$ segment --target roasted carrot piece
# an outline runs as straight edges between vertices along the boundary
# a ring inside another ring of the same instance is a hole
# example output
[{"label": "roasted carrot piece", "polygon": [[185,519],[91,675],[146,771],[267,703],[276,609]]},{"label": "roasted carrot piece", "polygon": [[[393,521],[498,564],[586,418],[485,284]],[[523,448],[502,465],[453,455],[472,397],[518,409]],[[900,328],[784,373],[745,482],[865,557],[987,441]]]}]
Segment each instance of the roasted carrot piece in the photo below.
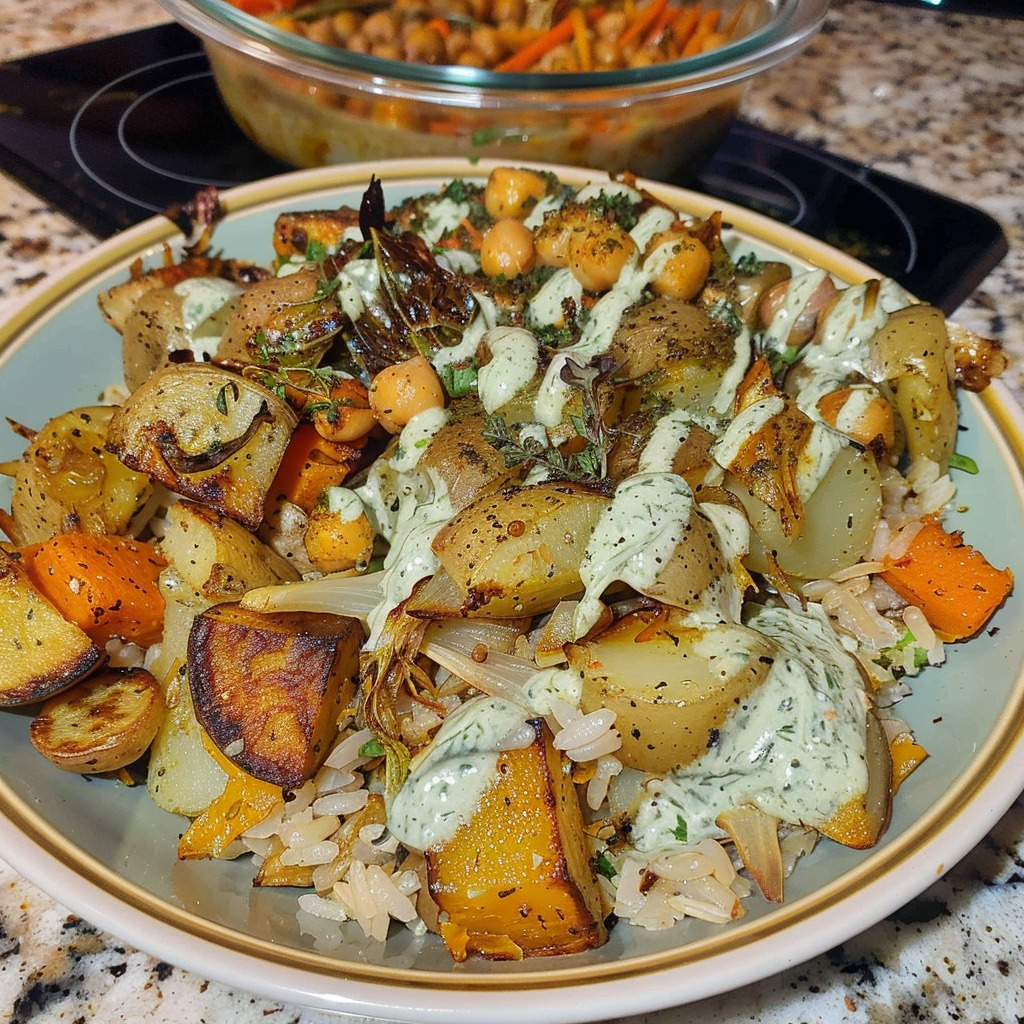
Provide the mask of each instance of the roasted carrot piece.
[{"label": "roasted carrot piece", "polygon": [[158,585],[158,576],[167,563],[154,546],[127,538],[102,534],[68,533],[21,549],[21,565],[32,583],[67,619],[80,627],[100,647],[115,636],[147,647],[160,640],[163,632],[164,600]]},{"label": "roasted carrot piece", "polygon": [[298,426],[288,444],[269,493],[272,498],[282,497],[309,513],[314,507],[327,487],[339,486],[353,470],[362,457],[362,445],[344,444],[327,440],[321,435],[312,422],[304,421]]},{"label": "roasted carrot piece", "polygon": [[1011,591],[1013,584],[1012,571],[995,569],[980,552],[964,543],[960,531],[948,531],[937,521],[929,521],[918,533],[903,557],[885,560],[886,565],[880,576],[905,600],[919,607],[938,637],[945,641],[966,639],[980,630]]},{"label": "roasted carrot piece", "polygon": [[[541,35],[532,40],[495,67],[496,71],[528,71],[542,57],[561,43],[568,42],[574,35],[574,21],[570,13]],[[588,24],[594,24],[604,12],[604,6],[597,6],[586,10],[586,20]]]}]

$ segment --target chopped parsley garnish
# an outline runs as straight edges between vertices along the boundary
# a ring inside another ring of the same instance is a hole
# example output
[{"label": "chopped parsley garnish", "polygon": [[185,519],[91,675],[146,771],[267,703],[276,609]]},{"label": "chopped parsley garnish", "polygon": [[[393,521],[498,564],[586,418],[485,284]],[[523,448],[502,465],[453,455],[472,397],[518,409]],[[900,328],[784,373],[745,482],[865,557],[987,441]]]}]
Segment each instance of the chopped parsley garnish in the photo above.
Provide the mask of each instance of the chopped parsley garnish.
[{"label": "chopped parsley garnish", "polygon": [[675,828],[671,831],[674,838],[681,843],[686,843],[688,840],[688,830],[686,821],[681,816],[677,816],[677,822]]},{"label": "chopped parsley garnish", "polygon": [[595,862],[595,868],[597,873],[608,879],[612,879],[617,873],[616,869],[608,857],[606,852],[603,851],[597,855]]}]

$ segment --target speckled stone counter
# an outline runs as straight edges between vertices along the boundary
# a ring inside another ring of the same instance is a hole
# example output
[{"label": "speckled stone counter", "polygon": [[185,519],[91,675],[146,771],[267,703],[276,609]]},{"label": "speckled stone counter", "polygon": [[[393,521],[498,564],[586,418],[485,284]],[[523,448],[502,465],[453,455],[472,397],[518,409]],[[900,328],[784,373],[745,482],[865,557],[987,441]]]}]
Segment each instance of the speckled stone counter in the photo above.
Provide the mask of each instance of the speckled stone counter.
[{"label": "speckled stone counter", "polygon": [[[981,207],[1001,222],[1012,251],[957,313],[956,319],[986,335],[999,337],[1017,362],[1005,379],[1020,400],[1024,396],[1024,23],[915,11],[866,0],[836,0],[824,30],[807,51],[759,81],[746,102],[745,116],[766,126]],[[686,1008],[634,1018],[628,1024],[736,1024],[750,1020],[770,1024],[1017,1022],[1024,1014],[1024,807],[1019,800],[969,856],[900,912],[826,954],[749,988]],[[64,909],[0,861],[0,1020],[24,1024],[215,1021],[219,1024],[321,1023],[324,1015],[273,1003],[212,983],[132,950]],[[94,245],[95,241],[5,176],[0,176],[0,317],[7,313],[31,285]],[[105,34],[115,25],[143,26],[166,20],[161,8],[143,0],[0,0],[0,58],[60,47]]]}]

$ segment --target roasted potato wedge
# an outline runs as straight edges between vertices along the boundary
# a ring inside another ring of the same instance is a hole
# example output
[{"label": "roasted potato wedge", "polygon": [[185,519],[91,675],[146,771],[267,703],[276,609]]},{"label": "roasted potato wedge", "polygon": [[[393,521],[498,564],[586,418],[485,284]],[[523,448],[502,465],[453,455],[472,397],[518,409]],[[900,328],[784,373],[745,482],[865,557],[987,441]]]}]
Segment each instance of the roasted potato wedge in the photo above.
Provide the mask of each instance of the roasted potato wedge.
[{"label": "roasted potato wedge", "polygon": [[931,458],[944,472],[956,444],[957,412],[955,389],[955,358],[944,316],[940,310],[930,305],[913,305],[893,312],[872,338],[870,376],[877,382],[887,381],[892,390],[894,407],[902,423],[908,456],[911,461],[920,456]]},{"label": "roasted potato wedge", "polygon": [[165,709],[161,687],[151,673],[141,668],[109,669],[95,674],[48,700],[30,726],[30,740],[37,750],[59,767],[67,771],[84,774],[114,771],[138,760],[148,749],[162,721]]},{"label": "roasted potato wedge", "polygon": [[517,470],[506,467],[503,455],[483,438],[484,416],[475,414],[450,421],[437,432],[418,463],[426,470],[434,470],[446,484],[453,511],[458,512],[481,494],[507,485],[518,475]]},{"label": "roasted potato wedge", "polygon": [[66,620],[34,587],[18,566],[16,558],[0,547],[0,708],[37,702],[68,688],[100,665],[105,655],[80,627]]},{"label": "roasted potato wedge", "polygon": [[751,549],[746,564],[754,572],[770,573],[775,567],[790,575],[807,579],[823,578],[858,561],[869,545],[881,514],[881,480],[876,462],[870,452],[851,445],[843,448],[813,493],[803,504],[803,527],[799,534],[787,534],[778,513],[734,477],[727,475],[724,486],[742,502],[751,524]]},{"label": "roasted potato wedge", "polygon": [[661,611],[647,610],[630,613],[588,642],[566,645],[569,664],[582,678],[581,708],[585,713],[604,707],[616,712],[623,743],[617,755],[626,766],[659,774],[691,762],[704,753],[738,701],[754,691],[768,674],[774,652],[773,644],[760,633],[741,625],[721,625],[699,630],[683,624],[683,616],[670,608]]},{"label": "roasted potato wedge", "polygon": [[271,276],[269,270],[249,262],[215,257],[196,256],[174,263],[143,271],[140,263],[133,266],[130,279],[112,287],[98,296],[98,303],[103,317],[114,329],[123,334],[131,314],[143,296],[154,290],[173,287],[183,281],[201,277],[217,277],[243,285]]},{"label": "roasted potato wedge", "polygon": [[592,864],[576,790],[542,720],[532,722],[536,738],[530,747],[500,753],[495,784],[484,794],[473,817],[459,827],[451,839],[425,852],[430,894],[442,912],[441,934],[456,961],[474,952],[492,959],[514,959],[578,952],[603,945],[607,936],[604,921],[607,911]]},{"label": "roasted potato wedge", "polygon": [[620,374],[644,383],[642,395],[656,395],[676,406],[697,413],[705,413],[712,407],[726,373],[735,360],[734,344],[731,331],[722,323],[710,317],[695,304],[675,298],[659,297],[625,314],[612,340],[610,354],[621,363]]},{"label": "roasted potato wedge", "polygon": [[174,492],[215,508],[255,531],[263,519],[266,496],[298,419],[287,403],[257,383],[209,364],[194,363],[172,366],[157,372],[113,415],[107,434],[107,446],[128,468],[144,473]]},{"label": "roasted potato wedge", "polygon": [[285,788],[296,787],[312,776],[328,753],[336,732],[339,715],[354,699],[359,669],[359,650],[365,636],[358,620],[316,612],[253,612],[232,603],[213,606],[194,619],[188,643],[188,674],[196,717],[218,748],[234,763],[252,776]]},{"label": "roasted potato wedge", "polygon": [[560,600],[583,593],[578,567],[589,537],[608,500],[605,496],[582,485],[566,483],[547,483],[508,488],[478,497],[439,530],[432,545],[446,573],[456,583],[463,597],[462,613],[500,617],[539,613],[553,608]]},{"label": "roasted potato wedge", "polygon": [[122,343],[125,385],[130,392],[139,387],[157,370],[184,358],[202,361],[204,354],[215,348],[243,290],[241,286],[222,278],[198,277],[148,291],[138,299],[124,326]]},{"label": "roasted potato wedge", "polygon": [[250,589],[299,579],[300,573],[290,562],[275,552],[240,524],[218,511],[189,501],[178,501],[169,509],[167,529],[161,541],[161,552],[191,588],[209,603],[237,600]]},{"label": "roasted potato wedge", "polygon": [[155,488],[147,475],[131,470],[104,448],[109,424],[115,412],[113,406],[88,406],[69,411],[51,420],[37,432],[23,454],[15,475],[11,509],[19,545],[41,542],[56,534],[77,531],[123,535],[131,532],[132,522],[146,506]]},{"label": "roasted potato wedge", "polygon": [[160,585],[165,597],[164,637],[150,668],[162,687],[167,711],[151,746],[147,774],[147,788],[154,802],[165,811],[196,817],[225,789],[226,775],[203,743],[203,732],[195,716],[187,674],[187,643],[193,620],[209,603],[189,587],[174,569],[167,569],[161,574]]},{"label": "roasted potato wedge", "polygon": [[323,289],[324,279],[319,267],[310,266],[288,275],[265,279],[255,284],[240,297],[227,324],[216,354],[218,360],[245,363],[277,363],[290,366],[316,366],[328,348],[334,335],[349,322],[333,294]]}]

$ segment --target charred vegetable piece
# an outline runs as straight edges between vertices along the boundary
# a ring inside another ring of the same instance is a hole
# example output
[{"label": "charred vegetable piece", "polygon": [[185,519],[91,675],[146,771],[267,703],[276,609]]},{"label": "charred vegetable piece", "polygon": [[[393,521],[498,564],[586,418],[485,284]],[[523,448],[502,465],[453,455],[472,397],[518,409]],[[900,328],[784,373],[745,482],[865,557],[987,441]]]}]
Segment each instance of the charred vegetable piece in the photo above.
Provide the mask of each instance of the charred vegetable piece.
[{"label": "charred vegetable piece", "polygon": [[45,757],[64,770],[84,774],[114,771],[138,760],[148,749],[163,719],[164,703],[161,688],[152,674],[141,668],[108,670],[94,675],[48,700],[30,726],[30,741]]},{"label": "charred vegetable piece", "polygon": [[156,548],[145,542],[102,534],[64,534],[22,550],[22,567],[35,586],[66,618],[80,626],[95,643],[101,646],[115,636],[147,647],[159,641],[163,633],[164,601],[157,580],[166,562]]},{"label": "charred vegetable piece", "polygon": [[461,961],[474,952],[493,959],[514,959],[579,952],[600,946],[606,941],[604,901],[592,865],[577,794],[546,726],[538,720],[531,723],[536,737],[530,747],[500,753],[496,783],[485,793],[473,817],[458,828],[452,839],[426,851],[430,894],[442,912],[441,933],[454,958]]},{"label": "charred vegetable piece", "polygon": [[154,490],[148,475],[131,470],[105,449],[108,427],[116,410],[110,406],[90,406],[73,410],[54,418],[35,434],[16,468],[11,510],[17,534],[16,543],[23,545],[43,541],[58,533],[81,531],[92,533],[124,534],[129,532],[133,520],[146,505]]},{"label": "charred vegetable piece", "polygon": [[350,206],[331,211],[324,210],[285,212],[278,215],[275,221],[273,235],[274,252],[280,257],[298,256],[308,258],[312,246],[324,251],[336,251],[341,245],[347,232],[359,226],[358,212]]},{"label": "charred vegetable piece", "polygon": [[625,765],[644,771],[662,773],[691,762],[707,750],[734,707],[762,683],[771,665],[775,648],[762,634],[740,625],[724,625],[698,630],[684,624],[682,615],[671,609],[630,613],[588,642],[569,645],[566,649],[570,665],[582,678],[581,708],[586,713],[604,707],[616,712],[623,741],[617,755]]},{"label": "charred vegetable piece", "polygon": [[214,606],[194,619],[188,646],[188,673],[196,717],[219,749],[235,764],[253,776],[281,787],[296,787],[312,776],[328,752],[336,734],[338,717],[355,696],[359,649],[364,638],[358,620],[320,613],[290,612],[263,613],[248,611],[233,603]]},{"label": "charred vegetable piece", "polygon": [[129,468],[146,474],[177,493],[222,511],[253,531],[262,522],[267,492],[298,420],[287,403],[259,384],[211,365],[200,363],[169,367],[153,375],[113,416],[107,435],[107,447]]},{"label": "charred vegetable piece", "polygon": [[0,547],[0,707],[18,706],[42,700],[69,687],[97,667],[103,661],[103,653],[80,627],[70,622],[42,596],[19,567],[17,560]]},{"label": "charred vegetable piece", "polygon": [[549,610],[564,598],[580,594],[583,589],[579,574],[580,559],[599,516],[609,503],[605,496],[584,486],[565,483],[549,483],[509,488],[475,499],[438,531],[432,546],[447,574],[461,591],[463,612],[500,616],[512,616]]},{"label": "charred vegetable piece", "polygon": [[227,324],[216,353],[218,360],[260,364],[275,363],[285,366],[315,367],[324,356],[338,332],[348,324],[348,318],[339,306],[333,286],[327,282],[320,268],[312,266],[284,276],[263,280],[247,290],[239,299]]}]

